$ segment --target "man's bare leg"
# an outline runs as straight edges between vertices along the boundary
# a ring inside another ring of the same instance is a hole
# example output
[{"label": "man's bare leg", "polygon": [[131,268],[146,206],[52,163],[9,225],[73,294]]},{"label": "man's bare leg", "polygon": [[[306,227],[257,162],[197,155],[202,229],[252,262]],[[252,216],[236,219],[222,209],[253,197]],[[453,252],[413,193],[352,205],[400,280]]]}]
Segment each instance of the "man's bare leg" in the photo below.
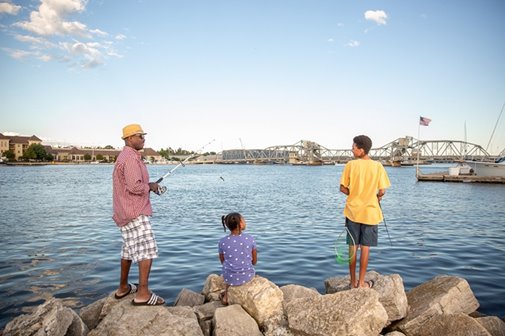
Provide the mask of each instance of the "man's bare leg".
[{"label": "man's bare leg", "polygon": [[139,302],[143,302],[147,301],[150,297],[151,293],[148,285],[150,272],[152,264],[152,259],[146,259],[138,262],[139,272],[139,284],[137,293],[135,301]]},{"label": "man's bare leg", "polygon": [[349,266],[350,278],[351,288],[356,288],[357,284],[356,277],[356,270],[357,252],[358,248],[357,245],[349,245],[349,253],[352,257],[350,261]]},{"label": "man's bare leg", "polygon": [[131,268],[132,260],[121,259],[121,265],[120,282],[118,290],[117,289],[116,294],[120,296],[130,291],[128,280],[130,268]]},{"label": "man's bare leg", "polygon": [[366,286],[365,283],[365,275],[366,275],[369,258],[369,253],[370,247],[361,245],[360,263],[359,278],[358,286],[356,287],[364,287],[369,288],[368,283]]}]

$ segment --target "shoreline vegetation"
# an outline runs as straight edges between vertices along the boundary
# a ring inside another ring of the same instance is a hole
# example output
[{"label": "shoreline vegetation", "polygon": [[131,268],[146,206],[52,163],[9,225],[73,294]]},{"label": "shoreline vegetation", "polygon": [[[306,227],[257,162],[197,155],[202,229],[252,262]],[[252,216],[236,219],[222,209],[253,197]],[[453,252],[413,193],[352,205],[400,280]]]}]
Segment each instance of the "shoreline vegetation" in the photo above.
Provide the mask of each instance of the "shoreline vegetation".
[{"label": "shoreline vegetation", "polygon": [[131,304],[134,294],[118,299],[114,298],[114,292],[82,308],[77,312],[65,306],[61,299],[52,298],[34,309],[33,313],[19,316],[10,321],[0,335],[75,335],[79,336],[116,335],[254,336],[368,335],[409,336],[440,335],[505,335],[505,323],[502,317],[482,315],[478,312],[479,304],[466,280],[458,276],[440,275],[406,292],[399,274],[383,275],[371,270],[366,275],[366,280],[374,280],[373,288],[350,289],[349,276],[328,278],[324,281],[325,293],[321,294],[315,289],[292,284],[280,287],[258,275],[245,285],[228,288],[228,306],[221,303],[219,296],[224,289],[224,282],[221,276],[214,274],[208,276],[200,293],[183,288],[172,306],[137,307]]}]

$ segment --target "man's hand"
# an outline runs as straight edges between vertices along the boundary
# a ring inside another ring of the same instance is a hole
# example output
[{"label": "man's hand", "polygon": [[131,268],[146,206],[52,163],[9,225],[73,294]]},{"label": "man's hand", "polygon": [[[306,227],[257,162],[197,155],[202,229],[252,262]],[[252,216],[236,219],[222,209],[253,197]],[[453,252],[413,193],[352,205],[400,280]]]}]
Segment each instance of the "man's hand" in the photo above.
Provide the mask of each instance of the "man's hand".
[{"label": "man's hand", "polygon": [[158,183],[154,182],[151,182],[150,181],[149,186],[150,191],[151,191],[159,195],[160,193],[160,189]]}]

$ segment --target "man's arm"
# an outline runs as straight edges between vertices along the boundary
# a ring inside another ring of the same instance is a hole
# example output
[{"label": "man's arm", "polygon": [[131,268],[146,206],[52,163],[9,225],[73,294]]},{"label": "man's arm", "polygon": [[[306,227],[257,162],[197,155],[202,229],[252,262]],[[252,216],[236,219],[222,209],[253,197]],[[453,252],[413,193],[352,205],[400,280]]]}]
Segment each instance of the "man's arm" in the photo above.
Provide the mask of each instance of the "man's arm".
[{"label": "man's arm", "polygon": [[340,192],[344,193],[345,195],[349,195],[349,188],[344,186],[345,185],[340,184]]},{"label": "man's arm", "polygon": [[382,198],[385,194],[386,190],[385,192],[385,189],[379,189],[377,195],[378,201],[380,202]]}]

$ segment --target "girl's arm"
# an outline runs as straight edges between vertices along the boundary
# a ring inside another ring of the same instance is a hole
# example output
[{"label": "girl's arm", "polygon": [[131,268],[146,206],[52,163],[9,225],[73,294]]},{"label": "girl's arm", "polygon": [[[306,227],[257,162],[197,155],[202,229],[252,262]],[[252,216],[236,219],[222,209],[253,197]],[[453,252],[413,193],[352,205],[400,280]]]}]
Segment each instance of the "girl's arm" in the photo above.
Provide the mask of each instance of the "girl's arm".
[{"label": "girl's arm", "polygon": [[255,265],[256,265],[257,261],[257,250],[254,248],[252,251],[252,264]]},{"label": "girl's arm", "polygon": [[224,262],[224,254],[223,253],[219,253],[219,257],[221,264]]}]

